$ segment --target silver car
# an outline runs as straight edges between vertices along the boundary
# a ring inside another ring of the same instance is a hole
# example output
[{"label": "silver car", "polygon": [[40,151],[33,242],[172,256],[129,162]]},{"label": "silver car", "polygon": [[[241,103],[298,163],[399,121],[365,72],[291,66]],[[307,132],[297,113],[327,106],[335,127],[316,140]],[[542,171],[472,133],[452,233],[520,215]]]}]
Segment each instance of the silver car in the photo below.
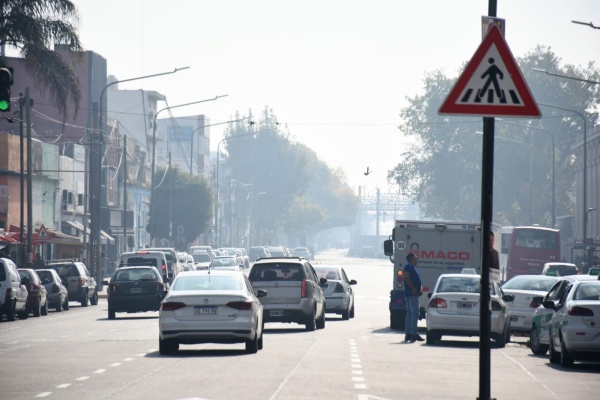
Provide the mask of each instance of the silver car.
[{"label": "silver car", "polygon": [[357,280],[350,280],[347,276],[345,271],[342,266],[336,265],[313,265],[318,277],[327,279],[327,283],[323,290],[326,302],[326,312],[329,313],[341,314],[343,320],[347,320],[354,317],[355,312],[354,293],[352,286],[357,284]]},{"label": "silver car", "polygon": [[254,289],[244,274],[236,271],[218,270],[184,272],[178,275],[172,285],[162,302],[159,314],[159,353],[168,354],[178,350],[180,344],[215,343],[245,343],[245,352],[254,353],[263,348],[263,308],[258,298],[267,296],[267,291],[257,290],[255,295]]},{"label": "silver car", "polygon": [[57,272],[53,269],[40,269],[36,270],[47,292],[49,307],[55,309],[56,312],[60,312],[64,310],[69,310],[69,302],[68,291]]}]

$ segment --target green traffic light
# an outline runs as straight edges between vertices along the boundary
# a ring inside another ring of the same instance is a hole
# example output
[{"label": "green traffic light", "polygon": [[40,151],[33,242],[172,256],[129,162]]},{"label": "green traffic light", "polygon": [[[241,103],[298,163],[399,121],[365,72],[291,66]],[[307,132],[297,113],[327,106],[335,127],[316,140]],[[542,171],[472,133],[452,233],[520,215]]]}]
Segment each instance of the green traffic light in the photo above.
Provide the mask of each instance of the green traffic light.
[{"label": "green traffic light", "polygon": [[10,109],[10,103],[6,100],[0,100],[0,111],[4,112],[5,111],[9,111]]}]

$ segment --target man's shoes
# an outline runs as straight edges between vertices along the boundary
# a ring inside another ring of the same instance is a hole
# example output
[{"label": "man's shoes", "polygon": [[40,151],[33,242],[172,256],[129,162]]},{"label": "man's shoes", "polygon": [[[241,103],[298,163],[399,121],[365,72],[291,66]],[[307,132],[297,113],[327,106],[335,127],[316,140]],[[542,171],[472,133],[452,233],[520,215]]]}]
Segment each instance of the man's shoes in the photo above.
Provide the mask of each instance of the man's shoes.
[{"label": "man's shoes", "polygon": [[412,335],[410,334],[406,334],[405,338],[405,342],[410,342],[412,338]]},{"label": "man's shoes", "polygon": [[416,341],[424,341],[424,337],[423,339],[420,335],[416,334],[417,335],[411,335],[411,343],[414,343]]}]

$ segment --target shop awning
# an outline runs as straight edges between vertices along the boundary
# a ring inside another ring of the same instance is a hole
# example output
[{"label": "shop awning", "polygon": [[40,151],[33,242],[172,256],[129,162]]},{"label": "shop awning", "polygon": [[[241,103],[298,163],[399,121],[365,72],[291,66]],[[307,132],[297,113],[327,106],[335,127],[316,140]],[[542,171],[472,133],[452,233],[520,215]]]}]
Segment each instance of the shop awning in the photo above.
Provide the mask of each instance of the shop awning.
[{"label": "shop awning", "polygon": [[[85,231],[83,226],[80,222],[76,221],[65,221],[68,224],[81,232]],[[107,233],[103,230],[101,230],[101,236],[110,244],[114,244],[115,241],[114,238]],[[86,229],[87,234],[90,235],[91,233],[89,226]]]},{"label": "shop awning", "polygon": [[[75,236],[69,235],[57,230],[49,228],[46,228],[46,230],[50,236],[49,240],[37,241],[35,240],[35,236],[40,228],[40,226],[36,226],[34,231],[33,238],[33,245],[37,246],[42,244],[51,243],[49,244],[66,243],[70,243],[74,244],[81,243],[81,238]],[[11,225],[11,230],[10,237],[13,239],[18,240],[21,234],[17,226],[15,230],[13,230]],[[26,235],[26,233],[23,234]]]}]

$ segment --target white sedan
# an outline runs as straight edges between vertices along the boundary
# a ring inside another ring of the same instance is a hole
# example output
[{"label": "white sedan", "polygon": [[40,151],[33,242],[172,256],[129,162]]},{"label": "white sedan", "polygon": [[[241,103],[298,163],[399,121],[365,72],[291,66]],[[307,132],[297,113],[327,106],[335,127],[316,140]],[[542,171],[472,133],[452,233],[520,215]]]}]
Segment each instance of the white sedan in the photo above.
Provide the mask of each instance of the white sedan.
[{"label": "white sedan", "polygon": [[512,278],[502,285],[502,291],[506,294],[515,296],[513,302],[507,302],[511,315],[511,329],[512,333],[530,333],[532,326],[532,321],[536,308],[542,304],[533,300],[537,297],[546,295],[546,294],[558,279],[558,277],[539,275],[517,275]]},{"label": "white sedan", "polygon": [[[427,332],[426,343],[431,345],[440,340],[443,335],[458,336],[478,336],[480,331],[479,327],[480,313],[480,292],[481,276],[473,274],[443,274],[438,279],[427,307]],[[510,341],[510,313],[505,302],[514,299],[512,295],[504,295],[499,285],[495,282],[490,282],[491,308],[491,337],[496,343],[498,347],[504,347],[506,343]]]},{"label": "white sedan", "polygon": [[571,367],[575,360],[600,359],[600,281],[576,281],[569,285],[566,293],[558,303],[551,301],[545,301],[543,306],[555,311],[550,322],[549,329],[550,345],[549,358],[551,363],[559,363],[564,367]]},{"label": "white sedan", "polygon": [[312,265],[318,277],[327,279],[326,286],[322,287],[326,302],[326,313],[332,313],[341,314],[343,320],[347,320],[355,316],[354,294],[352,286],[357,284],[356,280],[349,280],[343,267],[335,265]]},{"label": "white sedan", "polygon": [[254,353],[263,348],[263,308],[258,298],[266,296],[268,292],[258,289],[256,295],[251,284],[242,272],[210,269],[212,270],[183,272],[177,276],[161,304],[159,315],[159,353],[169,354],[178,350],[180,344],[217,343],[245,343],[245,352]]}]

